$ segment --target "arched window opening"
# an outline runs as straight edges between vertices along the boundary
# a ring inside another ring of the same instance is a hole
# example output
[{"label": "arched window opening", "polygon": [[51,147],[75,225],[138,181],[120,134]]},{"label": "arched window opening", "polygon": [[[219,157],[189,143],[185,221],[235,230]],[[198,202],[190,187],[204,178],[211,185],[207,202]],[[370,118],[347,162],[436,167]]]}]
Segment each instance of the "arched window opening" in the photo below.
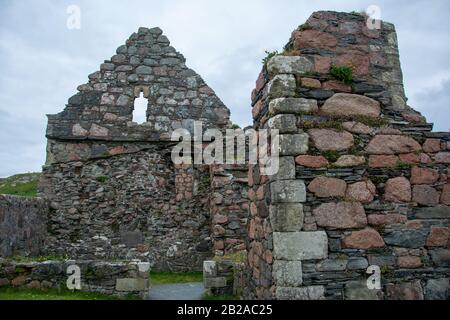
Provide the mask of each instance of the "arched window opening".
[{"label": "arched window opening", "polygon": [[135,99],[134,104],[133,116],[132,121],[141,124],[145,122],[147,122],[147,118],[146,114],[148,105],[148,99],[144,97],[143,91],[142,93],[141,91],[139,97]]}]

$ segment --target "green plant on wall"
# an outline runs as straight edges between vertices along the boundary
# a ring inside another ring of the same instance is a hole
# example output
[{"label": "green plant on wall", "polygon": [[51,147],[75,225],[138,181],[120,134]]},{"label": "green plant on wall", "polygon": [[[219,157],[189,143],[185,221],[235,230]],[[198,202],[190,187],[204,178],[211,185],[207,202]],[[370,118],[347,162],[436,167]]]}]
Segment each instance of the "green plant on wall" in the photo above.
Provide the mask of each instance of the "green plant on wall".
[{"label": "green plant on wall", "polygon": [[270,59],[280,54],[279,53],[278,51],[273,51],[271,52],[266,50],[266,52],[265,50],[266,56],[267,57],[263,58],[262,62],[265,66],[267,64]]},{"label": "green plant on wall", "polygon": [[333,79],[341,81],[350,86],[353,82],[353,70],[351,67],[347,66],[337,66],[333,65],[330,71],[330,75]]}]

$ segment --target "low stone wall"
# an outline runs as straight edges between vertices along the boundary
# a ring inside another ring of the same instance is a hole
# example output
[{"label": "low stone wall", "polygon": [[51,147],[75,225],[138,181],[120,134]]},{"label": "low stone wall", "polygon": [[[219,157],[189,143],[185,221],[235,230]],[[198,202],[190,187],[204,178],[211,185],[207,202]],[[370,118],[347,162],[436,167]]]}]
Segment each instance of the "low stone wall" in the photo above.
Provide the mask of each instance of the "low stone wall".
[{"label": "low stone wall", "polygon": [[43,244],[47,234],[46,226],[49,209],[47,202],[40,198],[30,198],[6,195],[0,195],[0,257],[19,256],[35,256],[43,254]]},{"label": "low stone wall", "polygon": [[212,260],[210,261],[204,261],[203,270],[204,286],[208,293],[215,295],[235,295],[240,296],[244,285],[243,278],[243,273],[244,265],[245,264],[227,260],[217,261]]},{"label": "low stone wall", "polygon": [[81,291],[94,292],[105,294],[122,296],[128,294],[135,294],[139,295],[143,298],[147,298],[149,291],[149,263],[131,262],[113,262],[91,261],[60,261],[28,262],[24,263],[4,260],[0,262],[0,287],[5,286],[20,287],[34,289],[46,289],[50,288],[67,289],[67,279],[73,272],[67,273],[68,267],[76,265],[80,268],[81,274]]}]

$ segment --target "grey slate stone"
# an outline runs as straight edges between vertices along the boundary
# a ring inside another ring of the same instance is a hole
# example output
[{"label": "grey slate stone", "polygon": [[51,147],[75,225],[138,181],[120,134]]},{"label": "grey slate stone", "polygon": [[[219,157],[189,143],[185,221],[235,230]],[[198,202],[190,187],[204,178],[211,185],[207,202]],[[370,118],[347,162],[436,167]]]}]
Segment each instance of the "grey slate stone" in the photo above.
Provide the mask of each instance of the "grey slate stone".
[{"label": "grey slate stone", "polygon": [[312,99],[298,98],[278,98],[272,100],[269,104],[269,115],[284,114],[299,114],[307,112],[313,112],[318,111],[317,101]]},{"label": "grey slate stone", "polygon": [[286,261],[276,260],[273,265],[273,277],[275,282],[277,286],[288,287],[297,287],[301,286],[303,281],[302,276],[302,265],[301,261]]},{"label": "grey slate stone", "polygon": [[408,248],[419,248],[425,245],[426,238],[426,234],[420,231],[416,230],[398,230],[388,233],[384,238],[386,244],[391,245]]},{"label": "grey slate stone", "polygon": [[328,253],[328,241],[326,233],[323,231],[317,231],[315,232],[274,232],[273,235],[274,255],[276,259],[292,261],[301,260],[323,259],[327,257]]},{"label": "grey slate stone", "polygon": [[298,203],[284,203],[270,206],[269,210],[270,214],[270,218],[272,229],[276,232],[284,232],[301,231],[303,224],[303,217],[304,217],[302,204]]},{"label": "grey slate stone", "polygon": [[306,133],[301,133],[297,134],[289,134],[279,135],[279,152],[280,156],[296,156],[307,153],[309,148],[309,135]]},{"label": "grey slate stone", "polygon": [[325,300],[325,290],[324,286],[310,286],[308,287],[303,287],[299,288],[291,287],[276,287],[276,298],[279,300]]},{"label": "grey slate stone", "polygon": [[306,202],[306,188],[304,182],[300,180],[278,180],[280,181],[275,181],[270,184],[271,196],[272,203],[291,203]]}]

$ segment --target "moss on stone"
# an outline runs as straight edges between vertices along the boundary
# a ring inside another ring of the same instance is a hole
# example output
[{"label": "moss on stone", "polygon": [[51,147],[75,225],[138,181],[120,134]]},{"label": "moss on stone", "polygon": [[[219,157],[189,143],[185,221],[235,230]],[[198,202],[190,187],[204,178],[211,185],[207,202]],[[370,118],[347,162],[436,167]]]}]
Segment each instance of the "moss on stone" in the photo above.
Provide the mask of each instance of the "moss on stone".
[{"label": "moss on stone", "polygon": [[353,82],[353,71],[352,67],[348,66],[340,66],[332,65],[330,71],[330,75],[333,79],[341,81],[350,86]]}]

